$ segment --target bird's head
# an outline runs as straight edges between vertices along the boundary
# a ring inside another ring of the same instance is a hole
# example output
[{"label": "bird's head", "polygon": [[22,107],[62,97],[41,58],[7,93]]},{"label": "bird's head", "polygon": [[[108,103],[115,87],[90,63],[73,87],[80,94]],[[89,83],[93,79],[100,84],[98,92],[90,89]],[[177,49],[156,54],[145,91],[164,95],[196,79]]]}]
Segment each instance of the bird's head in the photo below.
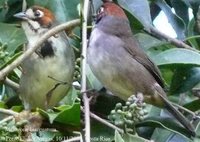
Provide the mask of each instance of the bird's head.
[{"label": "bird's head", "polygon": [[99,9],[97,13],[97,21],[101,20],[101,18],[103,18],[105,16],[112,16],[124,19],[128,20],[126,19],[128,19],[124,12],[122,8],[121,8],[117,5],[111,1],[109,0],[103,0],[104,3],[103,4]]},{"label": "bird's head", "polygon": [[52,12],[49,10],[43,7],[37,6],[33,6],[29,8],[26,11],[15,14],[14,17],[18,18],[22,20],[23,20],[23,24],[22,24],[25,31],[25,33],[27,33],[26,31],[27,29],[30,33],[35,34],[41,33],[47,30],[51,27],[54,22],[55,18]]}]

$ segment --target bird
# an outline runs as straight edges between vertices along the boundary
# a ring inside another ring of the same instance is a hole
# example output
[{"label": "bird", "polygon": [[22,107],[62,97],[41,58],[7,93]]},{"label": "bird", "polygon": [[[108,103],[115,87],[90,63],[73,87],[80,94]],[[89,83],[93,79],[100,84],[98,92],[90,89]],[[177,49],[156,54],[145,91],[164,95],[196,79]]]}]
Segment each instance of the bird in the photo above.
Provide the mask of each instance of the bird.
[{"label": "bird", "polygon": [[[75,57],[74,52],[72,48],[69,43],[67,36],[63,31],[59,33],[54,35],[47,39],[30,57],[23,61],[21,65],[22,69],[22,73],[20,79],[19,95],[22,102],[24,106],[25,110],[32,110],[38,108],[44,109],[46,110],[53,107],[57,105],[59,101],[65,97],[70,88],[73,81],[73,77],[75,65]],[[35,5],[22,12],[17,13],[13,16],[21,20],[22,27],[24,31],[27,41],[24,51],[28,49],[33,47],[42,36],[45,33],[54,27],[58,24],[54,15],[49,9],[36,5]]]},{"label": "bird", "polygon": [[96,17],[96,22],[94,26],[89,39],[87,55],[87,61],[93,73],[102,84],[107,89],[120,98],[126,101],[132,94],[143,93],[144,101],[155,106],[162,107],[166,108],[184,127],[188,129],[191,135],[194,136],[195,134],[194,127],[172,104],[167,98],[167,96],[163,88],[164,86],[163,80],[160,73],[158,68],[151,60],[148,56],[140,46],[138,41],[134,37],[127,17],[122,8],[113,2],[106,0],[104,0],[102,6],[100,7]]}]

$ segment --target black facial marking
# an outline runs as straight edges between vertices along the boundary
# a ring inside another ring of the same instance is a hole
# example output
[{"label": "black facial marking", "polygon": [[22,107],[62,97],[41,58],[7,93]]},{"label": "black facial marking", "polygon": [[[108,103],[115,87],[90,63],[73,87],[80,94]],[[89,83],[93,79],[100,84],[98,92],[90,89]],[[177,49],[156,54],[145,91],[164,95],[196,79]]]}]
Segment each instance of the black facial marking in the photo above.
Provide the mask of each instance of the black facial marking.
[{"label": "black facial marking", "polygon": [[102,10],[103,7],[102,7],[98,10],[96,18],[96,25],[102,18],[103,17],[105,16],[105,12],[103,11]]},{"label": "black facial marking", "polygon": [[40,52],[43,58],[48,57],[54,56],[54,51],[52,46],[52,42],[51,41],[48,41],[44,42],[44,43],[41,48],[41,51]]}]

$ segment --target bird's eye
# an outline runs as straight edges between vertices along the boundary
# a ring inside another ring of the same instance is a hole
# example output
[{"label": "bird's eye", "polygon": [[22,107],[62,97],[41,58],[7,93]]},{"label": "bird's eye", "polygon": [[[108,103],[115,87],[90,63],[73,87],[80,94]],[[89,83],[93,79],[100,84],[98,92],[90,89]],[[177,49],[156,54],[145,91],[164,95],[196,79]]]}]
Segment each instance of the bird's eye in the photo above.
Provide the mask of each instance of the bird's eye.
[{"label": "bird's eye", "polygon": [[39,10],[37,10],[34,12],[34,16],[37,17],[42,17],[43,16],[43,12]]},{"label": "bird's eye", "polygon": [[95,20],[97,24],[105,14],[104,9],[104,7],[100,7],[98,11],[97,12],[96,20]]},{"label": "bird's eye", "polygon": [[104,12],[104,7],[100,7],[98,11],[97,10],[97,14],[102,14],[100,13]]}]

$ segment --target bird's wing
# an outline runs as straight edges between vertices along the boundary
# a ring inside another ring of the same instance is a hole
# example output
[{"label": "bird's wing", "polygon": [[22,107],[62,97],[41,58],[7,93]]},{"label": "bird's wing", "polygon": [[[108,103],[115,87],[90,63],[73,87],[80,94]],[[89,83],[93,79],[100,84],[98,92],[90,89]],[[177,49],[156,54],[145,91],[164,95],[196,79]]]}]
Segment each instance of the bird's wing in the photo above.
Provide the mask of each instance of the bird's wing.
[{"label": "bird's wing", "polygon": [[132,55],[134,59],[144,66],[152,75],[162,88],[163,86],[164,88],[164,84],[158,68],[157,67],[145,53],[139,46],[139,44],[136,39],[133,38],[135,37],[131,37],[124,39],[125,42],[124,47],[127,51],[128,53]]}]

